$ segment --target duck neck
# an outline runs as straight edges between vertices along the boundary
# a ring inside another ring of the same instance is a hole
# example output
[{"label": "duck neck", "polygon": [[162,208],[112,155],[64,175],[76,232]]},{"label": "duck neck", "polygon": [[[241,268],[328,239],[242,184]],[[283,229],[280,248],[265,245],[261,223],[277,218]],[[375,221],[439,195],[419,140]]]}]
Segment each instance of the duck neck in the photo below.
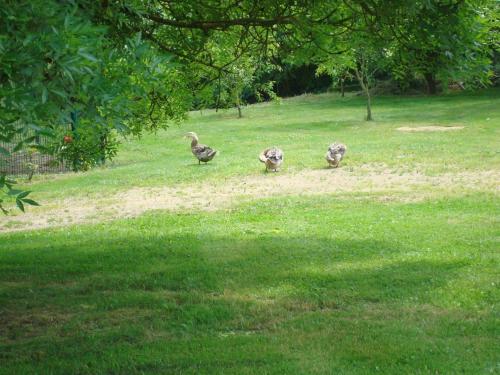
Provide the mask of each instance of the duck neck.
[{"label": "duck neck", "polygon": [[191,146],[192,147],[196,146],[198,143],[198,138],[194,137],[192,137]]}]

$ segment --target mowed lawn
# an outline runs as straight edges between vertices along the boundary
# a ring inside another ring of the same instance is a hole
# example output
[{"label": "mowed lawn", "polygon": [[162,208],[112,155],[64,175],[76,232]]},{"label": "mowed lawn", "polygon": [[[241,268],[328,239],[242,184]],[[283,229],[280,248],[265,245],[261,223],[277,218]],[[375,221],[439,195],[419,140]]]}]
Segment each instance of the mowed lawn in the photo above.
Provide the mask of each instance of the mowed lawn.
[{"label": "mowed lawn", "polygon": [[[0,234],[0,374],[481,374],[500,373],[499,212],[498,189],[479,184],[474,190],[455,185],[449,195],[443,187],[405,199],[406,191],[386,193],[355,190],[341,193],[281,195],[248,201],[215,210],[188,209],[169,211],[152,211],[135,218]],[[188,122],[140,139],[125,141],[118,159],[107,167],[80,174],[37,177],[29,187],[45,205],[70,197],[100,198],[136,187],[155,187],[246,178],[273,179],[275,174],[265,175],[257,159],[258,151],[272,144],[285,150],[285,165],[279,176],[310,170],[323,171],[334,185],[336,170],[325,170],[324,154],[329,143],[337,139],[349,145],[348,155],[341,168],[363,175],[365,170],[384,170],[399,176],[415,172],[428,176],[458,173],[500,173],[500,90],[490,90],[479,93],[434,97],[382,97],[374,99],[374,123],[363,122],[364,104],[362,97],[339,98],[335,95],[304,96],[273,104],[261,104],[243,109],[245,118],[237,119],[235,110],[191,114]],[[211,165],[197,166],[182,135],[188,131],[197,131],[201,141],[221,150]],[[399,132],[398,126],[464,126],[462,130],[443,132]]]}]

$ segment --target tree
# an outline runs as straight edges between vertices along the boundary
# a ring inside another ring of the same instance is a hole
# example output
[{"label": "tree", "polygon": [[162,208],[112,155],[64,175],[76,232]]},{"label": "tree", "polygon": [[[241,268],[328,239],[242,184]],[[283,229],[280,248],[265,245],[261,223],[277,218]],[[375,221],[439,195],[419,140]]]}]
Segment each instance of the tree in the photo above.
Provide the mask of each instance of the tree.
[{"label": "tree", "polygon": [[293,38],[293,34],[299,29],[305,32],[317,23],[338,26],[349,23],[350,17],[337,9],[344,3],[340,0],[322,0],[312,3],[301,3],[294,0],[288,0],[277,2],[272,0],[240,1],[224,0],[220,1],[208,0],[186,0],[181,2],[155,1],[139,1],[114,3],[108,1],[102,2],[102,9],[96,15],[102,22],[116,26],[117,33],[126,33],[132,31],[139,31],[163,50],[173,54],[184,60],[217,69],[224,69],[231,61],[218,61],[206,46],[213,40],[233,39],[234,43],[228,51],[232,61],[236,61],[242,56],[250,52],[255,57],[259,54],[265,54],[269,51],[268,47],[279,37],[289,36]]},{"label": "tree", "polygon": [[335,80],[341,80],[343,96],[343,81],[349,77],[354,77],[358,82],[366,98],[366,121],[373,121],[371,90],[375,82],[375,74],[384,67],[386,47],[386,42],[380,34],[380,26],[374,22],[371,8],[367,8],[364,0],[352,4],[348,7],[350,12],[357,16],[348,27],[338,30],[322,26],[317,27],[314,42],[316,46],[311,56],[318,64],[317,74],[327,74]]},{"label": "tree", "polygon": [[[14,152],[28,146],[35,147],[42,151],[62,151],[62,147],[46,147],[36,144],[35,140],[41,135],[53,137],[55,145],[60,144],[69,124],[73,125],[73,151],[82,150],[83,154],[73,154],[75,161],[93,154],[92,164],[103,160],[103,156],[112,156],[114,145],[110,138],[114,132],[139,135],[144,131],[167,126],[168,122],[182,119],[191,102],[187,95],[177,84],[184,79],[183,72],[170,61],[171,56],[157,51],[137,33],[120,39],[111,34],[106,27],[92,22],[92,18],[83,3],[33,0],[29,1],[5,1],[0,11],[0,140],[7,143],[20,136],[21,140],[14,148]],[[6,179],[1,189],[12,195],[18,190],[8,188],[16,181]],[[73,163],[74,169],[85,169],[86,163]],[[12,151],[0,147],[0,153],[6,156]],[[89,143],[89,138],[97,141]]]},{"label": "tree", "polygon": [[273,90],[274,81],[269,81],[262,78],[265,73],[272,69],[272,66],[265,63],[259,63],[250,57],[250,58],[241,59],[237,62],[228,67],[228,71],[222,75],[220,82],[217,85],[217,100],[218,105],[224,104],[227,106],[235,106],[238,111],[238,117],[242,118],[243,116],[241,107],[246,101],[245,97],[251,96],[259,101],[262,101],[264,94],[267,98],[276,99],[277,97]]},{"label": "tree", "polygon": [[373,121],[371,101],[371,90],[374,85],[376,72],[380,69],[383,60],[380,51],[377,50],[370,46],[364,46],[357,45],[335,58],[331,58],[318,65],[317,74],[328,74],[333,78],[343,80],[347,77],[355,77],[363,91],[366,98],[366,121]]},{"label": "tree", "polygon": [[179,69],[170,61],[171,55],[162,54],[146,42],[139,33],[118,40],[112,36],[107,28],[93,23],[88,14],[73,2],[39,1],[10,2],[0,9],[1,30],[0,47],[2,52],[0,63],[0,93],[3,98],[0,108],[0,120],[2,124],[2,135],[28,125],[33,130],[50,129],[61,124],[72,123],[71,114],[77,112],[79,120],[87,119],[91,122],[117,130],[138,134],[142,131],[165,125],[159,119],[179,120],[188,106],[183,90],[178,90],[176,86],[183,78]]},{"label": "tree", "polygon": [[387,46],[391,53],[389,60],[392,67],[392,72],[395,78],[403,82],[412,74],[421,77],[425,80],[428,93],[432,95],[440,91],[438,86],[441,81],[446,86],[449,81],[459,81],[471,85],[486,85],[491,77],[490,55],[491,51],[488,45],[488,33],[491,23],[489,17],[493,8],[493,1],[475,0],[435,0],[429,1],[409,1],[403,2],[406,8],[404,12],[396,11],[397,7],[389,7],[382,15],[377,15],[374,21],[380,24],[386,39],[390,41]]}]

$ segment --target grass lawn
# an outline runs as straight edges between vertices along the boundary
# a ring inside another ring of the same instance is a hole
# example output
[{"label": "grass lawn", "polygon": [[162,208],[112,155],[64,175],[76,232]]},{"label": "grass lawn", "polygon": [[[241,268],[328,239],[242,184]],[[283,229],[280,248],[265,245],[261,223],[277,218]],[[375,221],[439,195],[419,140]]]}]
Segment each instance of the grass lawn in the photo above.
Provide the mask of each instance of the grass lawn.
[{"label": "grass lawn", "polygon": [[[498,182],[500,162],[500,90],[490,90],[479,93],[434,97],[382,97],[374,99],[374,123],[363,122],[363,98],[331,95],[307,96],[244,108],[244,119],[236,119],[236,111],[193,113],[187,122],[157,134],[125,142],[116,161],[110,166],[79,174],[37,177],[29,187],[45,206],[30,213],[43,215],[50,209],[73,210],[56,206],[66,202],[120,204],[116,194],[167,188],[191,189],[182,199],[188,200],[218,189],[229,195],[227,184],[236,188],[232,202],[215,207],[155,210],[127,219],[117,210],[115,220],[83,220],[75,225],[13,231],[24,216],[0,217],[0,299],[0,374],[481,374],[500,373],[499,213]],[[198,132],[201,141],[221,151],[211,164],[198,166],[181,136],[188,131]],[[285,167],[278,174],[264,174],[256,155],[269,145],[277,145],[285,150]],[[334,139],[348,144],[348,154],[340,169],[325,169],[324,152]],[[441,132],[400,132],[397,127],[464,126],[461,130]],[[253,180],[261,193],[238,200],[241,187]],[[305,178],[315,178],[334,188],[312,191],[310,185],[298,183]],[[334,191],[339,182],[359,181],[355,187]],[[294,190],[284,185],[293,180]],[[278,190],[266,194],[267,187]]]}]

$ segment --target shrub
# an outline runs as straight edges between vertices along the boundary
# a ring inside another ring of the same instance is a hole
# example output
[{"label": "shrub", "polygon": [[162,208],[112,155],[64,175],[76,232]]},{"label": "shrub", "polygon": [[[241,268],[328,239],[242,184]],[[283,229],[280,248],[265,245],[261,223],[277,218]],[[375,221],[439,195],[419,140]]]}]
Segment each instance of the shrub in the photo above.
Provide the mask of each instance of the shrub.
[{"label": "shrub", "polygon": [[79,124],[79,126],[71,131],[63,131],[62,129],[57,132],[53,143],[48,145],[49,152],[52,154],[62,163],[69,166],[74,171],[85,171],[95,166],[104,164],[106,160],[110,160],[117,154],[117,147],[119,143],[116,138],[116,135],[107,127],[103,127],[87,124]]}]

